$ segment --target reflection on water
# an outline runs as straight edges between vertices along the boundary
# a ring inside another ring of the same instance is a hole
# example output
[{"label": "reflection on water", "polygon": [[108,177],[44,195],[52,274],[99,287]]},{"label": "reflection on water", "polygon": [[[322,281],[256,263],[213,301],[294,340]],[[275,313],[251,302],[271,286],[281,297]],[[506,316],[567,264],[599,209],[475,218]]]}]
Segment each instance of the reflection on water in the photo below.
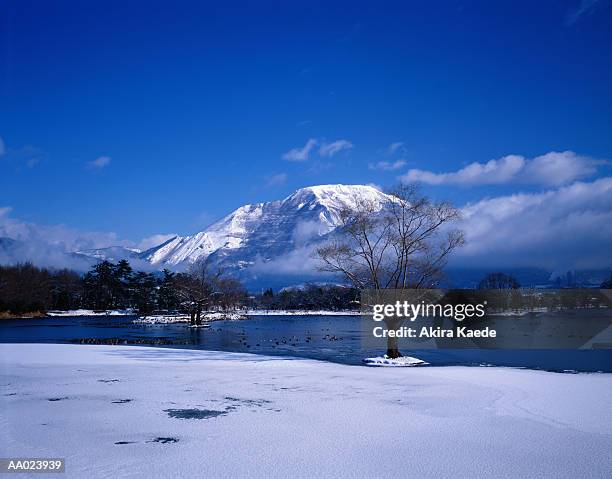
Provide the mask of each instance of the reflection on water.
[{"label": "reflection on water", "polygon": [[[112,342],[118,344],[136,344],[212,350],[245,352],[274,355],[304,357],[360,366],[364,357],[379,355],[384,352],[378,349],[363,349],[359,316],[258,316],[242,321],[217,321],[209,328],[191,328],[185,323],[157,325],[132,325],[133,317],[102,316],[98,317],[71,317],[15,320],[1,320],[0,325],[0,342],[45,342],[49,343]],[[534,368],[558,371],[597,371],[612,372],[612,350],[423,350],[402,352],[421,358],[433,365],[477,365],[482,364]]]}]

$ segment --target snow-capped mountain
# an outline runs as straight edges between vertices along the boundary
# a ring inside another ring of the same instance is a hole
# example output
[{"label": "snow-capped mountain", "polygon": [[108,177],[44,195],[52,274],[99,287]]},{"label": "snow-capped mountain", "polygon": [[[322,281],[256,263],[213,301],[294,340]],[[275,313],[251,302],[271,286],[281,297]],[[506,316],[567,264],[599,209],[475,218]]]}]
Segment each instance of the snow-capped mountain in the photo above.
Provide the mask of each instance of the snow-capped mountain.
[{"label": "snow-capped mountain", "polygon": [[379,211],[391,198],[372,186],[354,185],[321,185],[299,189],[283,200],[246,205],[239,208],[202,231],[190,236],[176,236],[157,246],[144,251],[120,247],[112,247],[79,252],[76,254],[99,261],[105,259],[112,261],[127,259],[137,268],[142,269],[147,266],[154,270],[168,269],[183,272],[196,262],[207,259],[213,264],[237,275],[248,285],[282,286],[307,280],[321,279],[321,274],[316,272],[316,261],[313,257],[314,249],[333,233],[340,224],[340,213],[347,208],[355,208],[358,201],[366,201]]},{"label": "snow-capped mountain", "polygon": [[[390,197],[373,187],[358,185],[322,185],[299,189],[283,200],[242,206],[202,231],[190,236],[177,236],[156,247],[139,254],[138,257],[150,263],[158,269],[166,268],[181,270],[198,261],[209,257],[216,263],[230,269],[244,270],[253,267],[255,272],[266,268],[256,268],[303,250],[319,242],[337,228],[340,223],[340,214],[343,209],[355,207],[357,201],[366,200],[381,209]],[[305,264],[308,258],[303,258]]]},{"label": "snow-capped mountain", "polygon": [[312,280],[321,280],[321,274],[316,271],[316,261],[313,254],[316,247],[333,233],[339,225],[341,210],[356,207],[356,202],[364,200],[372,204],[375,210],[380,210],[392,198],[373,187],[360,185],[322,185],[299,189],[283,200],[246,205],[239,208],[202,231],[189,236],[176,236],[157,246],[144,251],[138,249],[119,246],[73,251],[66,251],[63,246],[39,241],[19,241],[9,238],[0,238],[0,264],[14,264],[28,260],[40,266],[67,267],[80,271],[87,271],[94,264],[103,260],[117,262],[127,258],[135,269],[146,270],[160,270],[166,268],[176,271],[184,271],[198,261],[208,259],[228,273],[237,274],[248,286],[280,287]]}]

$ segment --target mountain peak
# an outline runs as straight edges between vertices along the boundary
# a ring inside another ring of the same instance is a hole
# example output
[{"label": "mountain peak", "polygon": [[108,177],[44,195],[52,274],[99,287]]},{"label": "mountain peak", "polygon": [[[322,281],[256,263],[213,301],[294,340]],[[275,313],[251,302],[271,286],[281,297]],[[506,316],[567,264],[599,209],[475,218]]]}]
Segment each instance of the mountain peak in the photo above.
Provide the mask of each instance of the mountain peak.
[{"label": "mountain peak", "polygon": [[319,198],[326,198],[333,195],[344,195],[342,196],[351,195],[379,195],[383,193],[376,188],[369,185],[355,185],[333,184],[328,184],[324,185],[317,185],[300,188],[293,193],[288,197],[312,194]]}]

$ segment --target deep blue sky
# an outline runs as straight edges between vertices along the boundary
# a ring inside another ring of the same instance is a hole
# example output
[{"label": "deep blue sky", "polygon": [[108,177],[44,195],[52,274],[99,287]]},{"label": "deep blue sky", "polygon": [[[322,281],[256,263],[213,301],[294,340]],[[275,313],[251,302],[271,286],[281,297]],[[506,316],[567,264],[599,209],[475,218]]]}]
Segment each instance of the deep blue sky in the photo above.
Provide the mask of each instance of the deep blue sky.
[{"label": "deep blue sky", "polygon": [[[387,187],[409,168],[445,172],[513,153],[530,157],[568,149],[596,159],[612,159],[612,6],[607,1],[469,2],[217,2],[32,2],[20,0],[0,4],[0,135],[6,148],[0,159],[0,206],[12,206],[12,216],[40,224],[64,224],[84,230],[111,231],[135,240],[154,233],[191,233],[242,204],[284,197],[297,187],[326,183],[375,183]],[[427,186],[429,193],[462,203],[536,185],[460,186]],[[283,161],[283,153],[302,146],[312,137],[321,143],[345,139],[355,146],[328,158],[319,158],[314,148],[308,162]],[[368,169],[369,163],[406,160],[404,168],[388,172]],[[383,152],[393,142],[403,142],[403,147],[390,157]]]}]

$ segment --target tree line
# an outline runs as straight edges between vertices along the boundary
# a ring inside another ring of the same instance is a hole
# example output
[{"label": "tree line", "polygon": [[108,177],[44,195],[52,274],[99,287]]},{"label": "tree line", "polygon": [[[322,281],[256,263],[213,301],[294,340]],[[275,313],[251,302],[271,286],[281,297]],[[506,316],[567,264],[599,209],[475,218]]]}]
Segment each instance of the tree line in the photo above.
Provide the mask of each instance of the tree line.
[{"label": "tree line", "polygon": [[284,289],[275,294],[271,288],[264,291],[262,295],[251,298],[251,303],[255,308],[271,310],[294,310],[317,311],[325,310],[338,311],[358,310],[360,306],[360,293],[356,288],[340,285],[327,285],[307,284],[302,287]]},{"label": "tree line", "polygon": [[122,260],[115,264],[109,261],[103,261],[94,265],[90,271],[83,275],[67,269],[55,270],[37,267],[29,263],[0,267],[0,311],[17,315],[36,312],[42,313],[51,310],[91,309],[96,310],[121,309],[135,309],[141,314],[147,314],[156,310],[188,312],[198,323],[203,311],[210,309],[232,309],[245,302],[247,297],[246,291],[238,280],[214,270],[206,263],[196,264],[186,273],[175,273],[166,269],[157,274],[141,271],[135,271],[127,260]]},{"label": "tree line", "polygon": [[193,324],[201,323],[203,312],[211,310],[232,310],[240,308],[279,310],[346,310],[359,308],[359,292],[354,288],[338,285],[309,285],[299,288],[282,290],[276,293],[270,288],[259,294],[249,296],[240,281],[217,270],[206,262],[196,263],[185,273],[175,273],[166,269],[156,273],[135,271],[126,259],[115,263],[103,261],[95,265],[83,276],[69,269],[53,270],[37,267],[29,263],[0,267],[0,311],[12,315],[20,315],[58,310],[89,309],[93,310],[134,309],[140,314],[171,311],[190,314]]}]

